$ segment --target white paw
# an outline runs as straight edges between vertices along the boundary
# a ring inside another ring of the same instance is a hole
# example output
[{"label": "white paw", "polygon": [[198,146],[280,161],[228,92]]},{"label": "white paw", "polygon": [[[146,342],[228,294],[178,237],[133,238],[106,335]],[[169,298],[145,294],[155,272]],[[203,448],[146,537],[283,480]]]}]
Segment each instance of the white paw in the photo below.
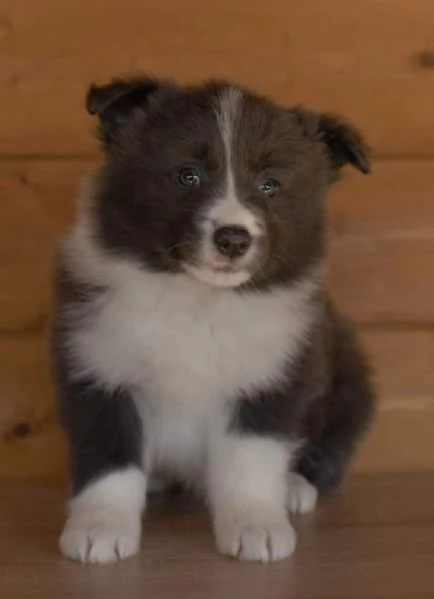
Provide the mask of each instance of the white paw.
[{"label": "white paw", "polygon": [[122,526],[107,523],[103,524],[97,523],[77,526],[68,521],[62,534],[59,543],[62,553],[70,559],[97,564],[103,564],[130,557],[138,552],[140,545],[140,522],[136,525]]},{"label": "white paw", "polygon": [[312,511],[316,505],[318,497],[318,492],[316,487],[309,482],[306,478],[299,474],[291,471],[288,476],[288,484],[287,507],[291,513],[306,513]]},{"label": "white paw", "polygon": [[215,528],[217,547],[221,553],[244,560],[250,560],[266,562],[284,559],[292,553],[295,547],[296,541],[295,531],[285,518],[269,522],[255,521],[250,517],[248,522],[240,518],[218,523]]}]

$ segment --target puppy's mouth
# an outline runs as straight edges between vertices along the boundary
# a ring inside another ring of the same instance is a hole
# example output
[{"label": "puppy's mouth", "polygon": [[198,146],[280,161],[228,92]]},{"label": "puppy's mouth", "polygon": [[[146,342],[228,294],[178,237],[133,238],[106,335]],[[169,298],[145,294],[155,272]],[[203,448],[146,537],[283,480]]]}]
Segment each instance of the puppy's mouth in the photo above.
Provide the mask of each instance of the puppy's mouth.
[{"label": "puppy's mouth", "polygon": [[195,279],[213,286],[228,288],[236,288],[248,282],[252,276],[250,270],[245,267],[238,267],[232,264],[221,265],[217,264],[197,263],[198,264],[185,263],[184,268],[187,273]]}]

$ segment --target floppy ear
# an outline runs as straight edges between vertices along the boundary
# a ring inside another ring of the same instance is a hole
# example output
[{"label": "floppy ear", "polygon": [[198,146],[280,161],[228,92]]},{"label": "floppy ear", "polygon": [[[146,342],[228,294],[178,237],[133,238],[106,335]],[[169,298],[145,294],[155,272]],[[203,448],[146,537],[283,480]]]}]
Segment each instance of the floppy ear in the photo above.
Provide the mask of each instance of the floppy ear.
[{"label": "floppy ear", "polygon": [[349,163],[360,171],[365,174],[369,174],[371,170],[370,161],[370,150],[366,142],[358,130],[353,126],[347,123],[342,119],[332,114],[321,114],[319,120],[319,131],[331,154],[334,164],[339,168],[345,164]]},{"label": "floppy ear", "polygon": [[297,111],[298,117],[305,131],[310,137],[320,140],[325,144],[331,163],[334,168],[338,169],[346,164],[350,164],[365,174],[371,173],[370,158],[370,148],[358,130],[353,126],[340,117],[329,113],[321,114],[317,114],[300,107]]},{"label": "floppy ear", "polygon": [[142,77],[143,78],[115,79],[106,85],[101,86],[95,85],[90,85],[86,98],[86,108],[91,115],[98,115],[101,125],[100,134],[103,142],[108,146],[118,131],[133,117],[137,110],[145,110],[150,98],[163,86],[162,82],[152,78]]}]

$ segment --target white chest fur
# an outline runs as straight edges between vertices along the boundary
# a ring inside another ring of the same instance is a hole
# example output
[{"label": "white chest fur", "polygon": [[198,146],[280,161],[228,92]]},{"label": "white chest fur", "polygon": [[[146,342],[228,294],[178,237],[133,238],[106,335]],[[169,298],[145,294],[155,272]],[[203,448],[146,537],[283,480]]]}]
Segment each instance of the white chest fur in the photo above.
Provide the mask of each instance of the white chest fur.
[{"label": "white chest fur", "polygon": [[213,402],[218,398],[227,398],[241,390],[267,386],[281,374],[283,364],[295,354],[312,320],[312,309],[306,306],[306,297],[312,288],[312,281],[305,281],[293,289],[240,295],[232,291],[209,288],[182,275],[160,275],[141,273],[140,285],[132,288],[111,289],[95,302],[91,322],[75,333],[74,344],[82,367],[111,386],[124,385],[143,387],[152,402],[193,403]]},{"label": "white chest fur", "polygon": [[192,279],[187,275],[169,275],[144,272],[128,262],[112,261],[104,257],[104,263],[92,264],[92,259],[80,268],[94,283],[104,283],[109,287],[94,303],[91,316],[83,327],[77,329],[71,341],[71,347],[82,374],[94,376],[110,389],[122,384],[134,389],[138,405],[145,417],[145,436],[152,449],[152,461],[171,462],[178,468],[197,460],[209,436],[224,423],[226,405],[241,392],[272,385],[282,374],[283,366],[294,356],[314,317],[308,299],[317,283],[316,278],[311,276],[290,289],[284,288],[271,292],[240,294],[231,290],[213,288]]}]

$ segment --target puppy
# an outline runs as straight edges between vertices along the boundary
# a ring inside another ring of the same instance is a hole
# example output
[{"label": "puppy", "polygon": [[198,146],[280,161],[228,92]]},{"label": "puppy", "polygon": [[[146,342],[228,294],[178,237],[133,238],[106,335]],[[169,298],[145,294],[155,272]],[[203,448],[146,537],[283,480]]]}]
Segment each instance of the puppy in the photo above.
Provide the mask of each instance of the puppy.
[{"label": "puppy", "polygon": [[212,82],[192,88],[144,77],[91,87],[86,101],[89,112],[98,116],[104,159],[99,172],[91,177],[83,191],[78,219],[60,249],[52,351],[60,405],[71,448],[72,499],[59,547],[66,556],[83,562],[106,563],[137,553],[147,492],[155,485],[183,482],[203,495],[210,509],[218,551],[245,560],[275,561],[290,556],[296,542],[287,513],[313,510],[318,494],[332,490],[340,481],[349,459],[372,417],[374,400],[366,367],[353,334],[330,301],[324,279],[327,230],[325,195],[346,162],[365,173],[369,172],[369,153],[358,132],[337,117],[300,108],[287,109],[240,87],[224,82]]}]

